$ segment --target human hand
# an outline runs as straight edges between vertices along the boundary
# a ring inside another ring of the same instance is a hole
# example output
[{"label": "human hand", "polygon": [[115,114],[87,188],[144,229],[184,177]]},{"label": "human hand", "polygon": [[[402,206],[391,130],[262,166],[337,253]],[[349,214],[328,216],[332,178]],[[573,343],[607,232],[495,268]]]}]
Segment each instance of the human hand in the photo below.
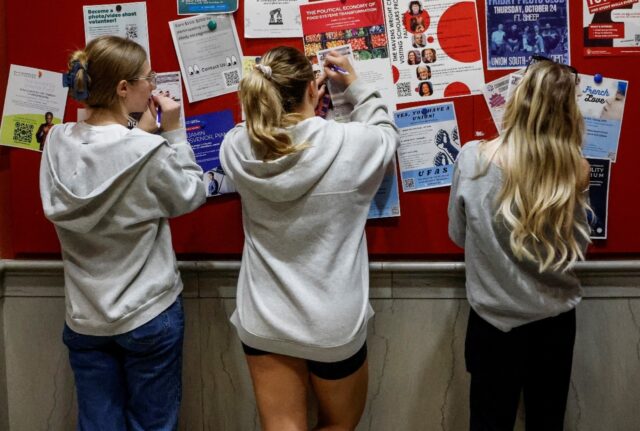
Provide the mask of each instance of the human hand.
[{"label": "human hand", "polygon": [[335,51],[330,51],[325,58],[323,66],[325,75],[330,79],[340,83],[347,87],[357,79],[356,73],[347,56],[345,56]]},{"label": "human hand", "polygon": [[149,99],[149,102],[146,110],[142,114],[138,120],[137,127],[149,133],[154,133],[157,131],[158,127],[156,120],[157,111],[153,99]]},{"label": "human hand", "polygon": [[163,95],[152,95],[153,101],[158,108],[161,115],[160,124],[161,128],[165,131],[170,131],[178,129],[182,127],[180,121],[180,104],[172,99]]}]

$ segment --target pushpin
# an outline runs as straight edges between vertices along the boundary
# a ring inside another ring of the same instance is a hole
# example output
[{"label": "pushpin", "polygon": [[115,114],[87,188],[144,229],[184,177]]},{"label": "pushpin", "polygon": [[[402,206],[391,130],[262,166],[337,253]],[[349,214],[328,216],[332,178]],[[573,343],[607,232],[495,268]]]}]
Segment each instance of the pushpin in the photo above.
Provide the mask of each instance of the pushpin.
[{"label": "pushpin", "polygon": [[594,76],[594,82],[597,84],[601,84],[603,80],[603,78],[602,74],[596,73]]},{"label": "pushpin", "polygon": [[210,20],[207,25],[207,26],[210,31],[214,31],[217,27],[217,24],[215,20]]}]

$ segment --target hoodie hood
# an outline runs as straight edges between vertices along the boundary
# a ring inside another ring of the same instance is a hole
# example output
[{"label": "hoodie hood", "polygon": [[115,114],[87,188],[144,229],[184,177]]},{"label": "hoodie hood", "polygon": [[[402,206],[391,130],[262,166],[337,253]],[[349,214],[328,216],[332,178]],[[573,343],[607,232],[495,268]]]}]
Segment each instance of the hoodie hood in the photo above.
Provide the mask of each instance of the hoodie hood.
[{"label": "hoodie hood", "polygon": [[342,145],[344,132],[340,124],[332,121],[331,127],[327,127],[327,121],[318,117],[312,117],[297,124],[289,129],[294,143],[299,144],[306,142],[322,143],[274,160],[265,161],[257,158],[250,141],[245,123],[239,124],[226,135],[220,150],[220,159],[225,172],[239,188],[246,188],[271,202],[287,202],[295,200],[307,193],[323,176],[332,165]]},{"label": "hoodie hood", "polygon": [[[81,233],[90,232],[118,202],[151,156],[165,142],[162,137],[149,134],[139,129],[130,130],[120,125],[94,126],[83,123],[67,123],[53,127],[48,136],[44,149],[40,175],[40,188],[45,216],[56,225],[65,229]],[[114,140],[92,139],[106,134]]]}]

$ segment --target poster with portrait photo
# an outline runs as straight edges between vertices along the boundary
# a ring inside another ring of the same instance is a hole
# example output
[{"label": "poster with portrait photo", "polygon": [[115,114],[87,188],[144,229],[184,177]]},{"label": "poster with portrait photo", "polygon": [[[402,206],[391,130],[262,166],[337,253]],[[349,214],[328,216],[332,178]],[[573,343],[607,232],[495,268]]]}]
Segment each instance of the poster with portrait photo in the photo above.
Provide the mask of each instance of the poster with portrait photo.
[{"label": "poster with portrait photo", "polygon": [[635,56],[640,55],[640,2],[636,0],[583,0],[583,37],[584,45],[583,52],[585,56]]},{"label": "poster with portrait photo", "polygon": [[62,86],[62,74],[49,71],[11,64],[8,78],[0,128],[0,145],[38,151],[42,151],[44,147],[48,133],[54,125],[62,122],[67,99],[68,89]]},{"label": "poster with portrait photo", "polygon": [[397,152],[403,191],[407,192],[451,185],[453,170],[453,164],[457,158],[461,147],[454,106],[451,102],[401,110],[394,113],[394,121],[400,132],[400,145]]},{"label": "poster with portrait photo", "polygon": [[244,32],[245,38],[298,38],[303,36],[300,13],[300,5],[306,3],[308,0],[244,0]]},{"label": "poster with portrait photo", "polygon": [[132,3],[126,3],[99,5],[83,6],[85,38],[85,44],[100,36],[107,35],[114,35],[133,40],[144,48],[150,61],[149,37],[148,28],[146,2],[134,2]]},{"label": "poster with portrait photo", "polygon": [[434,0],[428,1],[384,1],[389,40],[390,58],[394,74],[394,81],[397,103],[424,101],[452,97],[480,94],[484,80],[475,1]]},{"label": "poster with portrait photo", "polygon": [[515,69],[526,67],[532,55],[541,55],[563,64],[569,64],[570,60],[569,21],[567,0],[486,0],[487,41],[487,65],[489,70],[496,69]]},{"label": "poster with portrait photo", "polygon": [[591,210],[588,214],[588,220],[590,227],[590,237],[593,239],[607,239],[608,200],[611,169],[611,161],[608,159],[603,159],[587,158],[590,165],[589,204]]},{"label": "poster with portrait photo", "polygon": [[186,117],[187,139],[193,150],[197,163],[203,170],[207,197],[236,192],[235,187],[230,179],[225,174],[219,159],[220,146],[227,132],[235,126],[232,110],[228,109],[221,111]]}]

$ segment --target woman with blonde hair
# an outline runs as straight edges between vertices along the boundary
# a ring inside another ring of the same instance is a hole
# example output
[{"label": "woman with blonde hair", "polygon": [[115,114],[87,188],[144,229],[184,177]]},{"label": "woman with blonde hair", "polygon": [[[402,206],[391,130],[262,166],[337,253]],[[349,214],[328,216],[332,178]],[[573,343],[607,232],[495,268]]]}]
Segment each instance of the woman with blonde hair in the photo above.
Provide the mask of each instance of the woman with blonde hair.
[{"label": "woman with blonde hair", "polygon": [[471,142],[463,146],[455,165],[449,205],[449,237],[465,250],[466,290],[471,307],[465,345],[466,366],[471,376],[470,403],[470,430],[513,430],[521,391],[524,395],[527,430],[562,430],[570,379],[575,331],[575,307],[580,302],[582,293],[579,281],[572,269],[575,262],[583,259],[589,239],[586,212],[586,192],[589,180],[589,165],[581,154],[584,126],[576,101],[577,72],[573,68],[541,58],[530,66],[505,109],[503,135],[489,142]]},{"label": "woman with blonde hair", "polygon": [[[230,176],[241,195],[245,240],[237,293],[237,308],[231,317],[243,346],[252,379],[262,426],[266,430],[307,430],[307,393],[311,388],[318,402],[318,430],[354,430],[365,407],[368,378],[366,336],[367,322],[373,313],[369,303],[368,257],[364,229],[370,204],[399,143],[398,133],[379,93],[362,82],[346,57],[333,52],[328,54],[323,65],[325,74],[316,81],[311,64],[302,52],[290,47],[277,47],[267,52],[256,67],[240,82],[240,98],[247,120],[229,132],[222,143],[220,159],[225,172]],[[328,121],[315,115],[315,109],[324,90],[318,86],[326,76],[346,88],[345,97],[354,107],[348,123]]]},{"label": "woman with blonde hair", "polygon": [[[54,224],[61,245],[65,278],[66,316],[63,336],[75,378],[78,406],[78,430],[176,430],[181,396],[182,347],[184,327],[183,311],[180,296],[183,286],[172,246],[168,218],[192,211],[205,201],[205,189],[200,168],[186,139],[186,130],[180,125],[180,104],[164,96],[151,96],[156,77],[150,67],[145,50],[133,41],[113,36],[103,36],[93,40],[83,49],[72,54],[64,81],[72,97],[84,104],[92,112],[86,121],[55,125],[48,134],[40,168],[40,190],[45,215]],[[137,128],[129,129],[131,115],[143,113]],[[161,133],[156,124],[156,107],[162,110]]]}]

